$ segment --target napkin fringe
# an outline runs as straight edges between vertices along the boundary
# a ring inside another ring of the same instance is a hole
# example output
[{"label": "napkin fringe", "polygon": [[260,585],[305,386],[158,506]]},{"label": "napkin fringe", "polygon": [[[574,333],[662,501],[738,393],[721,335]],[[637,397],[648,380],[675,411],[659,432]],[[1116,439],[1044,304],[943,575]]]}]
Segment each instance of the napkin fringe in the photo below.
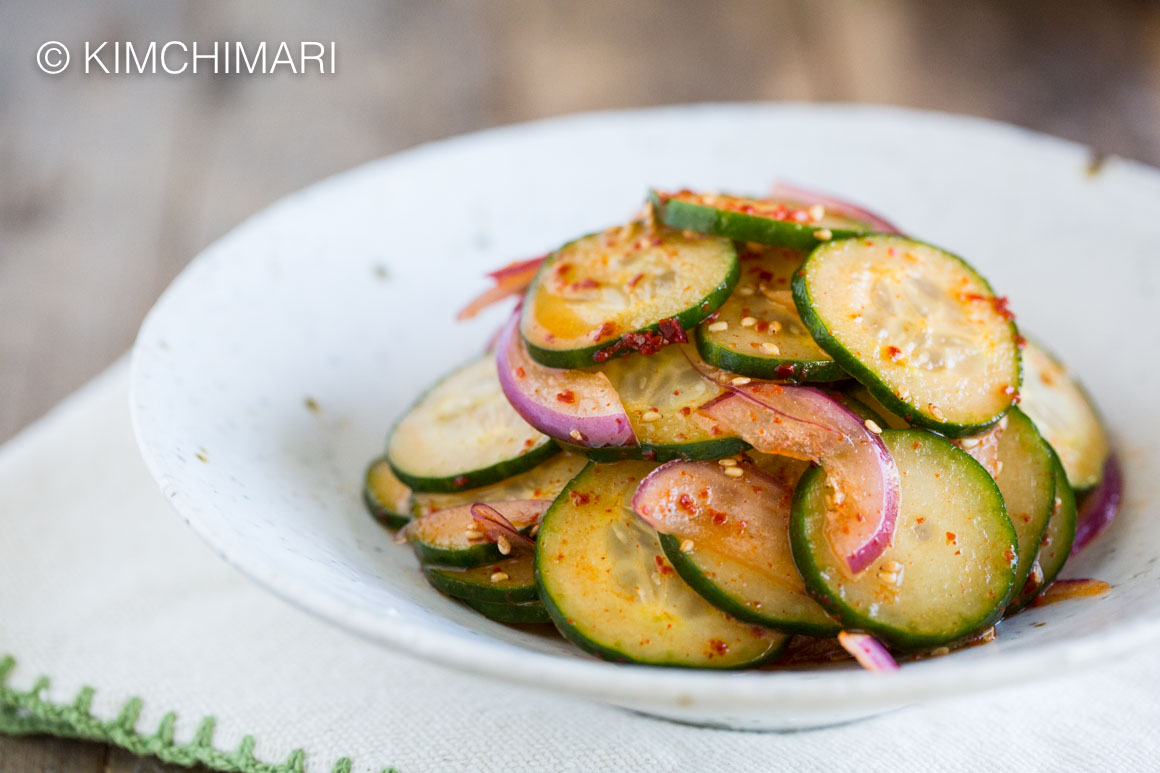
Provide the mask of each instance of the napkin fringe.
[{"label": "napkin fringe", "polygon": [[[177,717],[174,712],[166,712],[154,734],[144,735],[137,731],[136,726],[143,704],[138,696],[127,700],[115,720],[105,721],[93,716],[90,710],[95,691],[90,685],[80,689],[72,704],[56,704],[42,697],[51,684],[47,676],[40,676],[28,691],[19,691],[8,685],[8,679],[16,665],[16,659],[9,655],[0,659],[0,732],[12,735],[48,734],[114,744],[138,756],[152,755],[166,762],[189,766],[199,763],[214,769],[231,773],[303,773],[306,757],[302,749],[294,749],[283,763],[265,763],[254,757],[255,738],[251,735],[244,736],[237,750],[229,752],[216,749],[212,743],[217,718],[211,716],[203,717],[192,739],[188,744],[177,744],[174,739]],[[331,773],[351,773],[351,760],[344,757],[334,763]],[[394,767],[381,773],[399,773]]]}]

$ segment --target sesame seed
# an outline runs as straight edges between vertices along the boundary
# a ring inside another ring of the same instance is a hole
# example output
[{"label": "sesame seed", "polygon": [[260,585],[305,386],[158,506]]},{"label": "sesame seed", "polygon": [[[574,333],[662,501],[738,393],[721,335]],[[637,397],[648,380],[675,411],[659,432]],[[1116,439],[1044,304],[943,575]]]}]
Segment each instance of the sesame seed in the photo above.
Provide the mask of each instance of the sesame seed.
[{"label": "sesame seed", "polygon": [[1007,429],[1009,422],[1009,417],[1005,414],[1000,420],[998,424],[1000,430],[1002,431]]},{"label": "sesame seed", "polygon": [[724,331],[728,329],[728,323],[724,321],[717,321],[708,325],[708,330],[712,332],[719,332]]},{"label": "sesame seed", "polygon": [[887,560],[883,565],[883,568],[890,573],[897,573],[903,569],[903,565],[896,560]]},{"label": "sesame seed", "polygon": [[483,537],[483,533],[476,528],[472,527],[467,529],[464,533],[468,540],[474,540],[479,539]]},{"label": "sesame seed", "polygon": [[641,417],[642,421],[647,422],[652,422],[658,420],[662,418],[662,414],[655,410],[649,410],[644,413]]},{"label": "sesame seed", "polygon": [[722,467],[733,467],[737,465],[737,460],[730,458],[723,458],[718,460],[718,464]]},{"label": "sesame seed", "polygon": [[530,529],[529,534],[532,538],[536,537],[540,529],[541,523],[537,522]]},{"label": "sesame seed", "polygon": [[742,327],[751,327],[755,325],[757,321],[755,317],[749,316],[741,318],[740,323]]},{"label": "sesame seed", "polygon": [[759,347],[760,351],[765,354],[774,355],[780,354],[780,350],[778,346],[769,342],[762,342]]},{"label": "sesame seed", "polygon": [[940,421],[945,418],[944,414],[938,406],[932,403],[928,403],[928,410],[933,418]]},{"label": "sesame seed", "polygon": [[493,572],[490,576],[490,581],[494,583],[504,581],[510,579],[508,573],[498,570]]},{"label": "sesame seed", "polygon": [[685,554],[692,552],[694,548],[694,544],[693,540],[689,539],[684,539],[680,545],[680,551]]},{"label": "sesame seed", "polygon": [[825,207],[819,204],[812,205],[808,211],[811,218],[815,221],[820,221],[825,215]]},{"label": "sesame seed", "polygon": [[574,428],[570,430],[569,435],[572,439],[578,441],[582,440],[583,436],[578,429]]},{"label": "sesame seed", "polygon": [[499,551],[502,555],[509,555],[511,551],[511,547],[510,543],[505,536],[501,535],[497,537],[496,544]]},{"label": "sesame seed", "polygon": [[734,466],[724,468],[724,474],[730,477],[737,478],[742,477],[744,473],[740,467]]},{"label": "sesame seed", "polygon": [[866,419],[864,422],[865,427],[870,431],[875,434],[881,434],[883,430],[876,422],[871,419]]},{"label": "sesame seed", "polygon": [[779,333],[782,329],[782,323],[778,321],[770,321],[769,331],[772,333]]},{"label": "sesame seed", "polygon": [[833,235],[831,229],[820,229],[814,232],[813,236],[817,239],[821,241],[826,241],[831,240]]},{"label": "sesame seed", "polygon": [[753,296],[756,291],[752,286],[747,285],[739,287],[737,291],[739,295],[746,297]]},{"label": "sesame seed", "polygon": [[751,378],[742,376],[738,376],[731,379],[731,384],[735,386],[741,386],[751,383]]},{"label": "sesame seed", "polygon": [[997,639],[997,633],[993,625],[981,634],[978,635],[977,640],[978,643],[988,643]]},{"label": "sesame seed", "polygon": [[980,442],[979,438],[969,437],[961,439],[961,447],[965,449],[970,449],[976,447]]},{"label": "sesame seed", "polygon": [[940,657],[949,654],[950,650],[947,646],[943,646],[935,649],[931,651],[930,655],[933,657]]},{"label": "sesame seed", "polygon": [[995,470],[995,476],[998,477],[1002,472],[1004,464],[1002,460],[996,461]]}]

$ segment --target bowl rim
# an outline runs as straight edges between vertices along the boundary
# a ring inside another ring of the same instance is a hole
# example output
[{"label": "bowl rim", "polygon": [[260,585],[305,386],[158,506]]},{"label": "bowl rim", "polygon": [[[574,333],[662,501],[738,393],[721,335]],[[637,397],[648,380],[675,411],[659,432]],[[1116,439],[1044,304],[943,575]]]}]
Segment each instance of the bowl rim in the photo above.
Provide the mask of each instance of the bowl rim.
[{"label": "bowl rim", "polygon": [[[259,584],[303,610],[366,639],[442,666],[507,682],[610,702],[691,705],[727,704],[737,710],[765,708],[789,699],[794,709],[830,708],[840,698],[843,709],[871,708],[1030,682],[1113,659],[1160,639],[1160,619],[1137,618],[1106,629],[1020,651],[964,660],[939,658],[910,663],[888,677],[859,670],[713,671],[611,663],[591,658],[565,658],[482,637],[468,638],[405,619],[392,607],[371,612],[324,593],[263,559],[261,552],[238,550],[202,517],[207,505],[164,466],[161,450],[167,441],[144,417],[141,378],[150,350],[145,344],[169,303],[191,283],[191,277],[229,258],[228,242],[244,232],[257,228],[291,202],[347,180],[456,148],[583,124],[680,118],[693,113],[723,113],[740,122],[755,115],[812,113],[868,116],[956,125],[1020,136],[1033,142],[1055,144],[1083,157],[1084,145],[990,119],[908,108],[838,103],[752,102],[744,103],[702,103],[637,109],[584,112],[498,127],[425,143],[328,177],[274,202],[208,246],[187,265],[146,314],[132,350],[130,373],[130,408],[133,431],[148,471],[182,519],[226,561]],[[1117,166],[1136,174],[1154,175],[1156,171],[1141,163],[1116,157]]]}]

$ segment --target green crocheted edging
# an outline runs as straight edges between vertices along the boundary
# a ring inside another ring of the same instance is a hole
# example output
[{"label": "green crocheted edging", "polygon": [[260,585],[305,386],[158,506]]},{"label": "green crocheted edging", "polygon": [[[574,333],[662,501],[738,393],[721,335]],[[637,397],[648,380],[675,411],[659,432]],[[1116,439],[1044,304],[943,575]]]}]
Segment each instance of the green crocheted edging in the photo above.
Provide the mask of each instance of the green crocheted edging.
[{"label": "green crocheted edging", "polygon": [[[189,766],[196,764],[231,773],[303,773],[306,757],[302,749],[293,750],[282,764],[260,762],[253,754],[255,740],[250,734],[243,738],[237,750],[226,752],[214,748],[211,741],[217,721],[211,715],[202,719],[192,740],[186,744],[175,744],[173,736],[178,716],[171,711],[163,717],[156,732],[150,735],[142,735],[135,729],[143,703],[137,696],[127,701],[114,721],[103,721],[92,716],[90,710],[95,691],[90,686],[82,688],[71,705],[57,704],[45,700],[40,696],[50,686],[50,680],[42,675],[27,692],[15,691],[6,682],[16,663],[14,656],[0,657],[0,733],[12,735],[45,734],[104,742],[119,746],[138,756],[154,756],[166,762]],[[349,773],[352,761],[344,757],[334,763],[331,773]],[[399,773],[394,767],[382,773]]]}]

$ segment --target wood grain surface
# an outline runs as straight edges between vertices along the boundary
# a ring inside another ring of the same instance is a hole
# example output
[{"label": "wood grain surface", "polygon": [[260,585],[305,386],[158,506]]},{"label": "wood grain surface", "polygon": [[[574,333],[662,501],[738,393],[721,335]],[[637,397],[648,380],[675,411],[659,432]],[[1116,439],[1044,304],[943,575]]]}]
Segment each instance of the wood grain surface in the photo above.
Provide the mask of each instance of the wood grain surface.
[{"label": "wood grain surface", "polygon": [[[1107,2],[916,0],[677,0],[554,2],[326,2],[170,2],[4,0],[0,2],[0,440],[9,437],[127,350],[144,313],[176,273],[208,243],[275,199],[320,178],[417,143],[491,126],[577,111],[700,101],[749,100],[867,101],[930,108],[997,118],[1087,143],[1095,150],[1160,164],[1160,4],[1144,0]],[[55,78],[37,71],[34,53],[48,39],[78,45],[85,41],[337,41],[339,74],[332,76],[85,76],[74,68]],[[51,739],[0,737],[0,771],[116,772],[177,770],[103,746]]]}]

